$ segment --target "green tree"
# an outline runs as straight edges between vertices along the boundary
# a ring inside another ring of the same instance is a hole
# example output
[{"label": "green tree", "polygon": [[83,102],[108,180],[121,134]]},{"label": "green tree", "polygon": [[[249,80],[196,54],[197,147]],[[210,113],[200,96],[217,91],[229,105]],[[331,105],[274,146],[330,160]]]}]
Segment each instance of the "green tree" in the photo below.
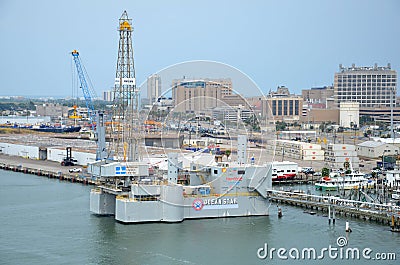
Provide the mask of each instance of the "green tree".
[{"label": "green tree", "polygon": [[277,121],[276,124],[276,131],[282,131],[286,129],[287,125],[286,123],[282,121],[281,123],[281,121]]},{"label": "green tree", "polygon": [[319,130],[320,128],[321,132],[325,132],[326,126],[325,122],[323,122],[319,125]]},{"label": "green tree", "polygon": [[324,168],[323,167],[321,171],[322,177],[328,177],[330,173],[330,169],[325,167]]},{"label": "green tree", "polygon": [[244,121],[244,122],[246,125],[251,127],[253,131],[260,131],[260,128],[259,121],[256,116],[257,115],[253,114],[245,120]]},{"label": "green tree", "polygon": [[349,161],[345,161],[343,165],[345,170],[348,170],[350,167],[350,162]]},{"label": "green tree", "polygon": [[231,150],[227,150],[226,149],[225,154],[227,158],[228,160],[229,158],[229,157],[231,154]]}]

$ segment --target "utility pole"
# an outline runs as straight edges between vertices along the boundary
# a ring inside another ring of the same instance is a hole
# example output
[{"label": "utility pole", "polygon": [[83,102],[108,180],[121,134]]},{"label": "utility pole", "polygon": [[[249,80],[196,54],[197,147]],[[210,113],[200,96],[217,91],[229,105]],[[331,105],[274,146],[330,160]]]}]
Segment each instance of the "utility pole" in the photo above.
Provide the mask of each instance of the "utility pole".
[{"label": "utility pole", "polygon": [[392,87],[390,91],[390,102],[391,114],[390,118],[391,130],[391,137],[393,142],[391,143],[394,144],[395,135],[394,131],[393,122],[393,100],[395,91],[393,87]]}]

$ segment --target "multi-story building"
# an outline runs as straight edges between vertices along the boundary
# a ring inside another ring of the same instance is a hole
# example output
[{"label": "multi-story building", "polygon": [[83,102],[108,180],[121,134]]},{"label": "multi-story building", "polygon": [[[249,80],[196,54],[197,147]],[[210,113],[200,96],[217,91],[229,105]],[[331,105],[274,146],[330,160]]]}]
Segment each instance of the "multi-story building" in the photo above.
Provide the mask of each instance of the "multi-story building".
[{"label": "multi-story building", "polygon": [[307,106],[303,106],[303,112],[301,117],[300,118],[300,122],[302,122],[305,128],[309,128],[311,125],[316,126],[324,122],[330,122],[335,124],[339,124],[340,119],[339,118],[339,109],[334,108],[334,109],[330,108],[328,109],[312,108],[308,109]]},{"label": "multi-story building", "polygon": [[325,86],[323,87],[316,87],[309,89],[303,89],[302,92],[302,97],[304,101],[305,102],[306,102],[314,108],[327,108],[328,106],[327,100],[328,101],[334,97],[334,91],[333,86]]},{"label": "multi-story building", "polygon": [[68,107],[57,103],[58,104],[52,103],[43,103],[45,104],[40,104],[36,105],[36,112],[37,116],[50,116],[52,120],[56,120],[62,117],[67,117],[68,115]]},{"label": "multi-story building", "polygon": [[223,121],[227,121],[236,122],[239,120],[245,121],[245,120],[250,118],[254,113],[252,110],[247,109],[243,109],[240,107],[234,107],[225,106],[221,107],[217,107],[212,110],[212,117],[215,119]]},{"label": "multi-story building", "polygon": [[172,93],[175,106],[174,111],[190,113],[211,111],[214,108],[226,105],[223,100],[226,95],[228,97],[232,95],[232,83],[230,79],[199,79],[195,80],[191,79],[178,79],[172,81]]},{"label": "multi-story building", "polygon": [[389,123],[391,119],[391,115],[393,114],[393,120],[396,124],[400,123],[400,107],[396,107],[392,108],[388,107],[376,107],[374,108],[364,108],[360,109],[360,113],[359,111],[360,116],[367,116],[372,120],[378,122],[384,122]]},{"label": "multi-story building", "polygon": [[284,87],[278,87],[276,92],[270,92],[266,97],[262,99],[262,115],[269,120],[281,121],[290,122],[299,121],[302,114],[303,102],[302,97],[296,95],[290,94],[288,88]]},{"label": "multi-story building", "polygon": [[164,118],[174,107],[173,101],[172,98],[167,98],[162,96],[160,97],[159,97],[157,101],[150,105],[145,106],[147,107],[149,111],[147,119],[159,120]]},{"label": "multi-story building", "polygon": [[335,73],[334,82],[334,95],[336,107],[339,107],[340,102],[352,101],[353,102],[360,102],[360,108],[371,108],[384,106],[389,107],[394,104],[397,91],[397,72],[391,69],[391,65],[389,64],[383,67],[378,67],[376,63],[373,67],[356,67],[354,64],[350,67],[344,67],[339,64],[339,72]]},{"label": "multi-story building", "polygon": [[161,97],[161,77],[155,73],[147,78],[147,98],[149,99],[149,103],[152,104],[156,102],[157,102],[158,98]]},{"label": "multi-story building", "polygon": [[107,91],[104,91],[103,94],[103,100],[105,101],[109,101],[109,102],[113,101],[113,91],[111,90]]}]

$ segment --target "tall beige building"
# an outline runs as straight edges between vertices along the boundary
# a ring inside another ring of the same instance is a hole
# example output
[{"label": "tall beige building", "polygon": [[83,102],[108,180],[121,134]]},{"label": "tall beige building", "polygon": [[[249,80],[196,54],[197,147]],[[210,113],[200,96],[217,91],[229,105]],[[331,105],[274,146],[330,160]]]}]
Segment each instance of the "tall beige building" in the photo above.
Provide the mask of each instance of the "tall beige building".
[{"label": "tall beige building", "polygon": [[177,79],[172,81],[172,93],[175,106],[174,111],[190,113],[211,111],[213,108],[222,106],[227,104],[223,102],[223,98],[232,96],[232,83],[230,79],[195,79],[197,80],[189,79]]},{"label": "tall beige building", "polygon": [[152,104],[156,102],[161,96],[161,77],[155,73],[147,78],[147,97],[149,100],[149,104]]},{"label": "tall beige building", "polygon": [[350,101],[360,103],[360,108],[372,108],[385,106],[390,108],[391,102],[394,104],[397,91],[397,72],[391,69],[391,64],[379,68],[376,63],[373,67],[356,67],[354,64],[350,67],[344,67],[339,64],[339,72],[335,73],[334,82],[334,91],[335,105],[339,107],[340,102]]}]

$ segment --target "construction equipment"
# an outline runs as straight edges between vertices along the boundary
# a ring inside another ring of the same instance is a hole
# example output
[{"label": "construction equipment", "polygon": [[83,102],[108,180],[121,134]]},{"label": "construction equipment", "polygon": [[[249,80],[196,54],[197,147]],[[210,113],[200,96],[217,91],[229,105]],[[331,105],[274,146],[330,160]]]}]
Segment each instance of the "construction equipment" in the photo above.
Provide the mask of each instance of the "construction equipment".
[{"label": "construction equipment", "polygon": [[73,111],[72,115],[71,115],[67,118],[73,119],[74,121],[74,125],[76,126],[77,119],[82,119],[82,115],[78,115],[77,108],[77,107],[75,104],[73,107]]},{"label": "construction equipment", "polygon": [[94,91],[92,87],[88,85],[87,79],[88,81],[89,79],[85,70],[84,72],[84,67],[82,67],[82,64],[79,56],[79,52],[77,50],[73,50],[71,54],[72,54],[76,67],[81,86],[84,96],[88,113],[88,115],[92,130],[94,130],[95,121],[96,115],[92,100],[94,97]]},{"label": "construction equipment", "polygon": [[72,149],[71,147],[67,147],[66,150],[66,156],[61,163],[62,166],[72,166],[76,165],[77,160],[72,157]]}]

